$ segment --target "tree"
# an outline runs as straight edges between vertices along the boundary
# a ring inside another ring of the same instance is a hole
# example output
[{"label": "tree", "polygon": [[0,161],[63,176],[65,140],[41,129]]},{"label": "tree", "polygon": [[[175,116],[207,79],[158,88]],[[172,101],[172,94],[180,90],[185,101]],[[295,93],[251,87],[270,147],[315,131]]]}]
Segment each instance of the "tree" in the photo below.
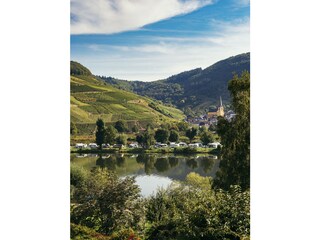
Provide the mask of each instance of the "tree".
[{"label": "tree", "polygon": [[127,124],[122,120],[117,121],[115,124],[115,128],[119,131],[117,132],[123,133],[121,132],[126,132],[127,130]]},{"label": "tree", "polygon": [[220,168],[216,175],[216,177],[213,182],[213,187],[216,188],[228,189],[232,185],[240,185],[242,189],[246,189],[250,188],[250,76],[249,72],[245,71],[240,76],[234,75],[232,80],[228,83],[228,90],[230,91],[232,99],[232,107],[237,115],[229,122],[223,118],[219,118],[217,128],[217,132],[221,139],[221,142],[223,146],[221,153],[221,157]]},{"label": "tree", "polygon": [[158,129],[155,133],[155,138],[157,142],[159,142],[164,143],[168,141],[169,133],[170,132],[166,129]]},{"label": "tree", "polygon": [[105,142],[110,144],[114,144],[116,142],[116,138],[118,133],[117,129],[116,129],[111,125],[107,127],[105,133]]},{"label": "tree", "polygon": [[99,118],[96,123],[97,129],[95,134],[96,138],[96,142],[100,149],[102,149],[102,144],[104,143],[105,137],[105,129],[103,120]]},{"label": "tree", "polygon": [[188,137],[190,142],[192,141],[197,134],[197,130],[198,132],[197,128],[193,127],[192,128],[187,130],[186,132],[186,136]]},{"label": "tree", "polygon": [[170,131],[169,141],[172,142],[177,142],[179,139],[179,133],[177,131],[173,130]]},{"label": "tree", "polygon": [[125,134],[120,134],[117,138],[116,140],[118,144],[121,144],[126,145],[127,143],[127,135]]},{"label": "tree", "polygon": [[214,142],[215,138],[213,134],[209,131],[205,131],[201,134],[200,139],[203,143],[204,145],[208,145],[206,144],[210,143]]},{"label": "tree", "polygon": [[78,132],[78,130],[74,122],[71,121],[70,124],[70,134],[72,135],[76,135]]},{"label": "tree", "polygon": [[144,215],[139,198],[139,187],[137,186],[133,177],[119,178],[113,173],[106,170],[98,168],[92,171],[82,186],[76,189],[74,195],[72,202],[76,203],[71,210],[71,222],[73,223],[91,228],[102,234],[110,234],[123,229],[123,227],[132,228],[135,230],[141,230],[140,226],[144,226]]},{"label": "tree", "polygon": [[151,128],[151,127],[148,126],[144,133],[137,135],[136,138],[137,142],[143,146],[143,148],[148,148],[154,144],[155,143],[154,134]]}]

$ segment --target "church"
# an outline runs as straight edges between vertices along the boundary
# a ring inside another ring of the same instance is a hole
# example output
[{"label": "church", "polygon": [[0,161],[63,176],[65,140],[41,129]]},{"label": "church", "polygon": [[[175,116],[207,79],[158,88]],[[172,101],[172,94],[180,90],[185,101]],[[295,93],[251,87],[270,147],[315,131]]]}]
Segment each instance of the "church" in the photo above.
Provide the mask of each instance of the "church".
[{"label": "church", "polygon": [[225,113],[224,112],[224,108],[222,104],[222,100],[220,95],[220,105],[217,110],[218,111],[213,112],[209,111],[207,114],[207,119],[209,119],[220,116],[223,117],[224,117]]}]

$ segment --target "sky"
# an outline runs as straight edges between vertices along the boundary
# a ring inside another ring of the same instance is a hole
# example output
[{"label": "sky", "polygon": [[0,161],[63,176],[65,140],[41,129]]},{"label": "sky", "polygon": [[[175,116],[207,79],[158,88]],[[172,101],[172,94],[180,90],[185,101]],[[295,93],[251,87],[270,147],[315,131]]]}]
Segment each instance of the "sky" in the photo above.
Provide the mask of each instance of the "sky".
[{"label": "sky", "polygon": [[225,58],[250,51],[250,5],[249,0],[71,0],[71,60],[79,62],[90,69],[93,74],[113,77],[128,80],[152,81],[166,78],[178,73],[200,67],[205,68]]}]

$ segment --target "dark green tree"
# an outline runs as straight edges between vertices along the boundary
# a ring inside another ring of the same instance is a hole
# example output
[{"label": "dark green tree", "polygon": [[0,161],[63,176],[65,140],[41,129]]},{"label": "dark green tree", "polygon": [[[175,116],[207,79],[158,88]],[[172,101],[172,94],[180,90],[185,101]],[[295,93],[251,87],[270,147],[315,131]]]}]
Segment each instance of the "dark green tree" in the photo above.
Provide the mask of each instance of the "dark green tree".
[{"label": "dark green tree", "polygon": [[120,120],[116,122],[114,127],[116,128],[118,132],[123,133],[121,132],[126,132],[127,130],[127,124],[122,120]]},{"label": "dark green tree", "polygon": [[159,142],[164,143],[168,141],[169,133],[170,132],[166,129],[158,129],[155,133],[155,138],[157,142]]},{"label": "dark green tree", "polygon": [[205,131],[201,134],[200,139],[204,145],[208,145],[206,144],[214,142],[215,138],[213,134],[214,133],[212,133],[209,131]]},{"label": "dark green tree", "polygon": [[96,130],[95,137],[96,135],[96,142],[98,146],[99,144],[99,148],[102,149],[102,144],[104,143],[105,139],[105,128],[103,120],[99,118],[96,122],[97,129]]},{"label": "dark green tree", "polygon": [[223,118],[219,118],[217,128],[217,132],[221,139],[222,147],[220,167],[219,171],[217,173],[213,183],[213,187],[216,188],[228,189],[232,185],[240,185],[242,189],[246,189],[250,188],[250,76],[249,72],[245,71],[240,76],[234,75],[232,80],[228,83],[228,90],[230,91],[232,99],[232,105],[233,109],[237,115],[230,122]]},{"label": "dark green tree", "polygon": [[105,133],[105,142],[109,144],[114,144],[116,141],[117,136],[118,132],[117,129],[116,129],[111,125],[107,127]]},{"label": "dark green tree", "polygon": [[155,143],[154,133],[150,126],[148,126],[146,130],[141,134],[138,134],[136,137],[137,142],[141,145],[142,145],[142,147],[147,149]]},{"label": "dark green tree", "polygon": [[124,228],[131,228],[136,230],[143,225],[144,214],[142,208],[137,206],[140,202],[139,197],[139,187],[135,184],[135,180],[131,177],[123,178],[119,178],[114,174],[105,169],[97,168],[91,172],[84,185],[76,189],[73,200],[72,200],[75,204],[71,211],[71,221],[72,223],[88,227],[94,229],[100,233],[109,235]]},{"label": "dark green tree", "polygon": [[179,133],[177,131],[173,130],[170,131],[169,141],[172,142],[177,142],[179,139]]},{"label": "dark green tree", "polygon": [[180,131],[185,132],[188,128],[189,127],[188,123],[184,122],[180,122],[176,124],[178,125],[177,126],[179,130]]},{"label": "dark green tree", "polygon": [[193,127],[191,128],[186,131],[186,135],[189,139],[190,143],[192,141],[197,134],[198,131],[197,128]]},{"label": "dark green tree", "polygon": [[72,135],[76,135],[78,132],[78,130],[74,122],[71,121],[70,124],[70,134]]}]

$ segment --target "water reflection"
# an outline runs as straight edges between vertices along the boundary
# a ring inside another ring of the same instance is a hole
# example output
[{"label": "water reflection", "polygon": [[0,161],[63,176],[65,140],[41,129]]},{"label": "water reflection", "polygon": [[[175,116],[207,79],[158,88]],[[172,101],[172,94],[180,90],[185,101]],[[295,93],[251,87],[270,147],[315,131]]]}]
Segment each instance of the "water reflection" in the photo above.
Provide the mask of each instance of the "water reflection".
[{"label": "water reflection", "polygon": [[135,176],[146,175],[151,175],[166,176],[172,179],[180,180],[184,180],[187,174],[191,172],[195,172],[203,176],[210,176],[214,177],[219,165],[219,160],[217,156],[209,155],[182,156],[170,154],[165,155],[161,154],[116,154],[94,155],[87,154],[89,155],[77,155],[71,156],[71,161],[88,169],[95,167],[106,168],[109,170],[114,171],[120,176],[135,175]]}]

